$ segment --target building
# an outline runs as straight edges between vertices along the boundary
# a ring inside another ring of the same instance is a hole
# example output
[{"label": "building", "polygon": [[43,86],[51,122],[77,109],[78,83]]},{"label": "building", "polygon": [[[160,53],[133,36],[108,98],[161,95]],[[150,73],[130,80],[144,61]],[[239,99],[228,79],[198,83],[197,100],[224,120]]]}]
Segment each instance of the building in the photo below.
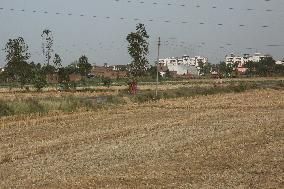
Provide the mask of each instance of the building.
[{"label": "building", "polygon": [[69,80],[73,82],[77,82],[82,80],[82,78],[81,74],[75,73],[71,73],[69,76]]},{"label": "building", "polygon": [[204,57],[198,56],[194,56],[196,57],[191,58],[187,55],[185,55],[180,58],[174,57],[162,59],[159,59],[159,63],[165,66],[171,65],[175,66],[173,65],[190,65],[198,67],[198,63],[203,62],[201,63],[205,63],[204,64],[208,62],[208,59]]},{"label": "building", "polygon": [[[46,76],[46,80],[48,83],[52,83],[55,84],[59,82],[59,75],[58,73],[55,73],[51,74],[47,74]],[[70,75],[69,73],[69,77],[68,75],[70,81],[73,82],[77,82],[82,80],[82,78],[81,74],[77,73],[71,73]]]},{"label": "building", "polygon": [[[180,58],[174,57],[162,59],[159,59],[159,63],[160,67],[165,67],[171,72],[181,76],[190,75],[199,75],[199,64],[201,61],[204,65],[205,64],[208,62],[208,59],[204,57],[198,56],[191,58],[189,56],[185,55]],[[165,73],[164,68],[161,72],[160,70],[161,75],[164,75]]]},{"label": "building", "polygon": [[226,65],[230,64],[234,66],[236,66],[237,71],[240,73],[245,73],[247,69],[245,68],[245,64],[248,62],[259,62],[264,59],[268,57],[271,57],[271,55],[263,55],[260,53],[255,53],[255,54],[251,56],[250,54],[245,54],[242,56],[238,56],[233,53],[229,54],[231,55],[225,57],[225,61]]},{"label": "building", "polygon": [[58,83],[59,79],[59,77],[58,73],[54,73],[52,74],[47,74],[46,77],[46,81],[49,83],[54,83],[52,84]]},{"label": "building", "polygon": [[198,75],[199,73],[198,69],[197,67],[193,65],[188,65],[180,64],[178,65],[168,65],[167,67],[170,72],[176,72],[178,76],[179,75]]},{"label": "building", "polygon": [[114,79],[119,78],[123,78],[127,76],[127,72],[125,71],[121,71],[116,68],[118,67],[113,66],[109,66],[106,64],[103,66],[93,66],[91,72],[91,74],[98,77],[102,77]]},{"label": "building", "polygon": [[242,66],[246,63],[250,61],[255,62],[259,62],[264,59],[268,57],[271,57],[271,55],[261,55],[261,53],[256,53],[253,55],[252,56],[248,54],[244,54],[243,56],[237,56],[233,53],[229,54],[231,55],[225,57],[225,63],[228,64],[239,64],[237,65]]},{"label": "building", "polygon": [[278,61],[276,61],[276,64],[279,65],[284,65],[284,59]]}]

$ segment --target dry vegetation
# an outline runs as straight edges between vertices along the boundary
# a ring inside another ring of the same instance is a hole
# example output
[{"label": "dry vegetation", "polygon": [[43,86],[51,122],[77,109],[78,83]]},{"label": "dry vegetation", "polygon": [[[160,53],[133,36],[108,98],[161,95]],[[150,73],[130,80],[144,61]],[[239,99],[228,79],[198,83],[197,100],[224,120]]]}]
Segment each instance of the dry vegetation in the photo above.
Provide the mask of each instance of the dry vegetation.
[{"label": "dry vegetation", "polygon": [[103,109],[99,111],[69,114],[49,115],[38,117],[19,118],[15,120],[4,118],[0,119],[0,188],[125,188],[279,188],[283,188],[284,149],[283,145],[284,131],[284,91],[263,89],[234,94],[235,93],[189,98],[182,98],[141,104],[127,105],[113,109]]},{"label": "dry vegetation", "polygon": [[[5,87],[7,88],[0,87],[0,99],[8,100],[19,99],[33,98],[58,97],[62,97],[71,95],[74,96],[84,96],[89,97],[105,95],[117,95],[120,91],[127,90],[128,86],[124,83],[119,83],[122,85],[113,86],[109,87],[103,86],[97,86],[77,87],[78,92],[65,92],[63,91],[59,92],[56,87],[50,87],[44,88],[42,92],[38,93],[35,88],[30,87],[30,91],[25,91],[25,89],[15,88],[11,88]],[[159,90],[162,91],[181,88],[181,87],[185,87],[189,88],[194,87],[210,87],[219,80],[216,79],[192,79],[194,80],[172,81],[168,81],[160,83]],[[271,82],[284,81],[282,76],[279,78],[244,78],[240,79],[236,78],[223,79],[224,84],[233,83],[237,84],[239,82]],[[140,91],[155,90],[155,83],[151,82],[145,82],[143,83],[139,83],[138,87]],[[87,88],[89,90],[83,90]],[[79,91],[82,90],[82,92]]]}]

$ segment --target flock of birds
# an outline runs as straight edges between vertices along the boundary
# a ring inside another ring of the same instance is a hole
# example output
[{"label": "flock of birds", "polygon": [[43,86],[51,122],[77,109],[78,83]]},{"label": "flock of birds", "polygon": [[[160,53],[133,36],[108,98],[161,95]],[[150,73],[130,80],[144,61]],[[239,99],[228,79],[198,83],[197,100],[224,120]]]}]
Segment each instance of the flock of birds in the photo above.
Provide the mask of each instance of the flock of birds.
[{"label": "flock of birds", "polygon": [[[90,17],[94,18],[107,19],[114,19],[127,20],[131,20],[145,22],[156,22],[173,23],[188,24],[188,23],[192,24],[191,22],[185,21],[164,20],[160,20],[152,18],[143,20],[143,19],[138,18],[122,17],[117,18],[113,18],[109,16],[101,16],[95,15],[79,14],[77,15],[70,12],[64,13],[65,12],[60,12],[50,13],[49,11],[45,10],[46,11],[35,10],[27,11],[29,10],[22,9],[8,8],[0,7],[0,11],[2,10],[17,11],[37,13],[48,14],[64,15],[71,16]],[[136,3],[143,4],[150,3],[154,5],[161,5],[174,6],[174,5],[182,7],[187,7],[191,6],[192,7],[193,5],[182,4],[170,3],[158,2],[134,1],[128,0],[127,3]],[[261,11],[270,12],[276,11],[277,13],[277,10],[267,9],[261,10]],[[260,11],[252,8],[246,8],[245,11],[251,11],[255,10],[256,11]],[[262,25],[259,27],[266,28],[271,27],[268,25]],[[205,22],[197,22],[199,23],[194,23],[196,24],[203,25],[207,23]],[[226,24],[220,23],[216,23],[217,26],[223,26]],[[228,7],[229,10],[236,10],[236,8],[232,7]],[[239,27],[244,27],[247,25],[243,24],[238,24]],[[198,8],[202,8],[202,6],[198,5],[194,5],[194,7]],[[121,2],[124,0],[113,0],[116,2]],[[215,6],[212,6],[212,9],[216,9],[219,7]],[[264,0],[264,1],[268,2],[272,0]]]}]

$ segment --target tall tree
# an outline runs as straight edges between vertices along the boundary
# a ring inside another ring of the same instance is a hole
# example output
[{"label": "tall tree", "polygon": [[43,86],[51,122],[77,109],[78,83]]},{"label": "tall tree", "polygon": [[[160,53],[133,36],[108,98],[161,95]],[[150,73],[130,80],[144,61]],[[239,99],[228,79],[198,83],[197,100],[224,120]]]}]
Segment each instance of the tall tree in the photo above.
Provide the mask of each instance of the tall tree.
[{"label": "tall tree", "polygon": [[79,62],[77,66],[78,66],[79,71],[81,75],[86,76],[87,76],[88,72],[89,74],[92,68],[92,65],[88,62],[88,58],[84,55],[83,55],[79,58]]},{"label": "tall tree", "polygon": [[128,51],[132,59],[132,61],[130,65],[129,66],[129,70],[130,74],[134,77],[139,77],[144,76],[146,75],[146,71],[149,64],[148,59],[147,61],[147,56],[149,52],[149,44],[147,40],[149,37],[145,28],[145,25],[140,23],[136,27],[136,32],[131,32],[126,38],[129,44],[128,47]]},{"label": "tall tree", "polygon": [[53,51],[53,36],[51,30],[47,29],[45,29],[41,35],[42,39],[42,48],[43,56],[45,57],[45,61],[48,66],[50,64],[51,54]]},{"label": "tall tree", "polygon": [[28,45],[27,45],[22,37],[18,37],[17,39],[9,39],[4,49],[4,51],[7,53],[6,58],[7,65],[6,63],[5,70],[6,74],[5,74],[9,79],[20,82],[22,88],[31,78],[31,67],[27,62],[30,57],[30,55],[28,52]]}]

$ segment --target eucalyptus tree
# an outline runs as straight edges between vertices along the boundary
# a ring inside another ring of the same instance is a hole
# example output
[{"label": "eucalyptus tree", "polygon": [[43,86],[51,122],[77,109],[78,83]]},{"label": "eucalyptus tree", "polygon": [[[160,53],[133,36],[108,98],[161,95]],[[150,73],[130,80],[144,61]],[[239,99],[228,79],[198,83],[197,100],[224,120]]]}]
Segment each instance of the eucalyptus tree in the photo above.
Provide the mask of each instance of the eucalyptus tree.
[{"label": "eucalyptus tree", "polygon": [[52,55],[53,49],[53,38],[52,31],[48,29],[47,29],[43,30],[43,31],[41,35],[42,39],[42,51],[43,55],[45,58],[45,62],[48,66],[50,64],[50,60],[52,56],[51,53]]},{"label": "eucalyptus tree", "polygon": [[128,52],[132,59],[132,61],[129,65],[129,72],[131,76],[136,77],[141,77],[146,75],[146,73],[149,63],[147,59],[147,56],[149,52],[149,44],[147,40],[148,38],[149,40],[149,35],[148,35],[144,24],[139,23],[136,27],[136,31],[129,34],[128,34],[126,39],[129,43],[128,48]]}]

